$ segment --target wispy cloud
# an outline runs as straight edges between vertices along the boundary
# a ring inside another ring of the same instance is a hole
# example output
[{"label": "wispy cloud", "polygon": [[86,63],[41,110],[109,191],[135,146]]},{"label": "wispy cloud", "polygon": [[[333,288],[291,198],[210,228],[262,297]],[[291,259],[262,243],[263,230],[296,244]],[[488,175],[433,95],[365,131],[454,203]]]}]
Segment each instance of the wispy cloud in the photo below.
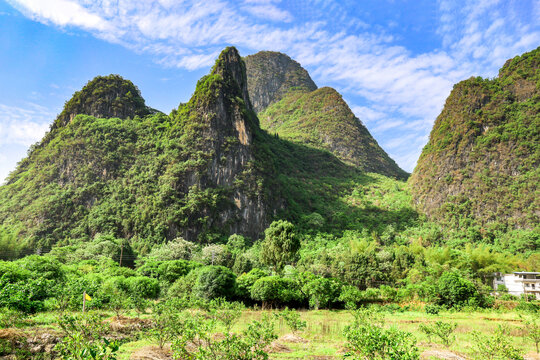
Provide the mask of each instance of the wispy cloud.
[{"label": "wispy cloud", "polygon": [[[74,0],[8,0],[29,17],[42,22],[60,26],[82,28],[101,38],[120,44],[138,52],[152,54],[156,62],[165,66],[193,70],[210,65],[223,46],[235,45],[246,51],[273,50],[286,52],[306,66],[320,85],[333,85],[348,98],[361,99],[360,105],[350,104],[357,116],[381,139],[380,143],[394,155],[399,164],[410,171],[427,139],[431,127],[454,83],[474,75],[494,76],[505,60],[540,44],[540,32],[536,14],[540,12],[538,2],[493,0],[438,0],[439,16],[437,33],[440,38],[440,47],[422,53],[414,52],[402,45],[386,30],[366,23],[366,18],[355,17],[340,1],[314,0],[312,6],[304,6],[301,20],[285,4],[290,2],[274,0],[246,0],[237,2],[224,0],[150,0],[144,1]],[[390,139],[398,133],[399,139]]]},{"label": "wispy cloud", "polygon": [[39,21],[50,22],[56,25],[63,26],[78,26],[88,30],[111,31],[115,28],[97,14],[87,10],[83,5],[74,1],[66,0],[15,0],[17,1],[8,0],[8,2],[14,5],[26,15]]},{"label": "wispy cloud", "polygon": [[11,106],[0,104],[0,146],[5,145],[21,145],[28,146],[40,140],[49,128],[50,122],[54,115],[45,108],[39,105],[32,103],[27,103],[24,108]]},{"label": "wispy cloud", "polygon": [[278,21],[285,22],[289,22],[293,20],[292,14],[288,11],[281,9],[277,6],[276,2],[279,3],[279,1],[271,0],[245,0],[244,3],[245,5],[241,7],[242,10],[258,18],[265,20]]}]

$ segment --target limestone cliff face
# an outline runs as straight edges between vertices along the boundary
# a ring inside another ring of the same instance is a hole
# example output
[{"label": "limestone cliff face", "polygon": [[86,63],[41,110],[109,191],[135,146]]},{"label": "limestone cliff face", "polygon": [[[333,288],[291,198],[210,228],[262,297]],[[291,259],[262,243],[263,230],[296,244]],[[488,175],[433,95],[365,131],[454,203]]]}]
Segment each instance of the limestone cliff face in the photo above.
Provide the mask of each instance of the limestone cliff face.
[{"label": "limestone cliff face", "polygon": [[472,78],[457,84],[446,101],[445,107],[436,120],[428,142],[409,181],[416,203],[420,209],[433,218],[457,222],[468,219],[481,225],[488,225],[496,222],[514,227],[535,227],[540,221],[540,200],[538,186],[540,182],[540,85],[540,48],[507,62],[500,71],[498,78],[492,80]]},{"label": "limestone cliff face", "polygon": [[[206,88],[206,93],[201,91],[193,97],[189,117],[194,116],[198,130],[193,133],[193,141],[199,142],[198,147],[208,155],[207,167],[190,177],[194,179],[186,184],[188,188],[194,186],[201,188],[222,188],[230,205],[222,208],[217,217],[208,219],[209,225],[229,229],[229,233],[240,233],[257,239],[268,224],[267,207],[262,196],[261,179],[253,168],[254,157],[253,142],[254,132],[258,131],[258,120],[252,109],[248,93],[245,65],[235,48],[228,48],[221,53],[210,75],[202,80],[199,84],[201,88]],[[198,229],[183,229],[183,236],[191,239]]]},{"label": "limestone cliff face", "polygon": [[288,56],[278,52],[266,51],[262,51],[252,55],[245,57],[245,61],[247,70],[248,88],[251,99],[255,112],[259,113],[265,109],[270,105],[282,99],[284,95],[292,89],[302,89],[308,91],[312,91],[317,89],[316,85],[310,77],[307,71],[297,62],[293,60]]},{"label": "limestone cliff face", "polygon": [[135,116],[149,111],[132,83],[116,76],[98,77],[73,96],[55,122],[52,130],[29,154],[9,177],[6,185],[0,187],[0,224],[16,224],[20,236],[31,246],[49,246],[66,239],[91,239],[98,234],[108,234],[148,244],[156,243],[182,236],[189,241],[207,242],[236,233],[258,238],[269,223],[269,210],[276,201],[265,188],[265,179],[261,174],[262,165],[256,166],[254,141],[261,131],[249,100],[244,63],[235,48],[228,48],[222,52],[210,74],[200,80],[191,99],[167,116],[158,112],[140,117]]}]

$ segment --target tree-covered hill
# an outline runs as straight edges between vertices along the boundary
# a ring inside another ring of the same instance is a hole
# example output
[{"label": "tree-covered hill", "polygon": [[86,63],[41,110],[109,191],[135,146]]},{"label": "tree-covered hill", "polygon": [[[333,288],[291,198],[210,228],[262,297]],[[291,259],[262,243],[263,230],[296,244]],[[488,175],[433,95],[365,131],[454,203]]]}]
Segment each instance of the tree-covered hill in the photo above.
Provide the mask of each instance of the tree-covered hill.
[{"label": "tree-covered hill", "polygon": [[479,237],[495,228],[513,228],[538,229],[540,222],[540,115],[540,47],[508,61],[500,71],[498,77],[493,79],[471,78],[456,84],[434,126],[429,141],[423,151],[410,180],[411,189],[419,209],[438,221],[457,227],[476,229]]},{"label": "tree-covered hill", "polygon": [[318,89],[309,76],[308,72],[286,55],[277,52],[264,51],[246,57],[249,93],[261,121],[261,127],[271,133],[276,134],[283,138],[318,149],[329,151],[341,160],[364,171],[373,172],[405,180],[408,174],[399,167],[378,144],[366,128],[354,114],[338,92],[328,86]]},{"label": "tree-covered hill", "polygon": [[344,162],[351,164],[365,171],[378,173],[406,180],[408,174],[399,167],[378,144],[366,128],[354,114],[338,92],[332,88],[324,87],[311,92],[299,91],[291,91],[278,102],[270,106],[259,115],[262,127],[271,133],[275,133],[283,138],[308,145],[316,148],[328,150]]}]

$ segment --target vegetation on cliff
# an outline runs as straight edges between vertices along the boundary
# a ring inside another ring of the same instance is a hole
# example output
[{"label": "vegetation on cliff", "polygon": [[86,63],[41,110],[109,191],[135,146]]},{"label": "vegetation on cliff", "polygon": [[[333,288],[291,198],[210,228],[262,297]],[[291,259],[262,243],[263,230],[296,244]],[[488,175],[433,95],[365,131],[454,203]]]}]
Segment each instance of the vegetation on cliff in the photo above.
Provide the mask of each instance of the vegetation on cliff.
[{"label": "vegetation on cliff", "polygon": [[500,71],[499,76],[493,79],[471,78],[456,85],[447,100],[444,109],[437,119],[431,133],[429,142],[424,149],[412,176],[410,182],[415,201],[421,211],[426,213],[432,218],[453,228],[467,228],[477,233],[477,237],[481,238],[494,231],[514,228],[535,229],[537,234],[540,221],[540,129],[540,48],[508,61]]},{"label": "vegetation on cliff", "polygon": [[373,172],[401,179],[406,179],[408,174],[399,167],[378,144],[366,128],[354,114],[338,92],[331,88],[325,87],[311,92],[296,90],[291,91],[278,102],[270,106],[259,115],[261,127],[271,133],[277,134],[282,138],[307,145],[312,147],[329,151],[343,161],[368,172]]}]

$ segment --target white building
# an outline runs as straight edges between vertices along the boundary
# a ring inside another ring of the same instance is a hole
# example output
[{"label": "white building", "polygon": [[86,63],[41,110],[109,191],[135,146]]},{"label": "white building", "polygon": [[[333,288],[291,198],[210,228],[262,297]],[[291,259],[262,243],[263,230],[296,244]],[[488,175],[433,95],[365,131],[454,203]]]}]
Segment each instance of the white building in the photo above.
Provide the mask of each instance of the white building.
[{"label": "white building", "polygon": [[498,289],[498,285],[505,285],[508,290],[508,293],[514,295],[519,296],[523,294],[533,294],[536,299],[540,300],[540,272],[515,272],[511,274],[494,273],[493,287],[496,291]]}]

